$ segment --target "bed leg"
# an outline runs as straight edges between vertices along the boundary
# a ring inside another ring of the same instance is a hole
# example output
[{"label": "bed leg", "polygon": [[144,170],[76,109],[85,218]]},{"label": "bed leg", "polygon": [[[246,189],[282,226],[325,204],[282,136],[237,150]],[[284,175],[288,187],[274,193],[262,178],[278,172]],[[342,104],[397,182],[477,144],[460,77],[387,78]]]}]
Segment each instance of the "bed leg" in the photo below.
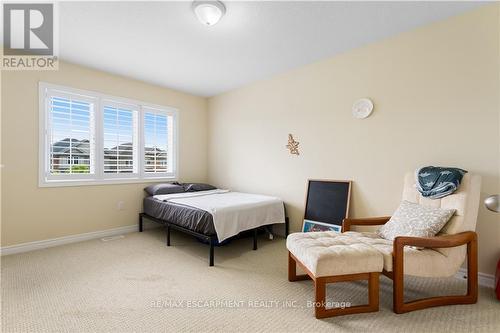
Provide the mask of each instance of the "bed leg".
[{"label": "bed leg", "polygon": [[143,218],[142,214],[139,214],[139,232],[143,232]]},{"label": "bed leg", "polygon": [[253,232],[253,250],[257,250],[257,229],[254,229]]},{"label": "bed leg", "polygon": [[166,228],[166,245],[169,246],[170,246],[170,227],[167,223]]},{"label": "bed leg", "polygon": [[214,240],[212,238],[208,241],[210,241],[210,245],[209,262],[209,266],[214,266]]}]

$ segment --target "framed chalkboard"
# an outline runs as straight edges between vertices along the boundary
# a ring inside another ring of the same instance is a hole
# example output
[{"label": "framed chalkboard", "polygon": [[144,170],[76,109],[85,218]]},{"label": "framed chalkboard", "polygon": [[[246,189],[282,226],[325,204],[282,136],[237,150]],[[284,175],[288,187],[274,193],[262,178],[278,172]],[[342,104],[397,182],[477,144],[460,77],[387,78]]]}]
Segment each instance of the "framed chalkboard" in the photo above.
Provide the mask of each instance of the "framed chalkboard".
[{"label": "framed chalkboard", "polygon": [[340,231],[343,219],[348,217],[349,209],[351,186],[351,181],[337,180],[308,180],[303,228],[303,231]]}]

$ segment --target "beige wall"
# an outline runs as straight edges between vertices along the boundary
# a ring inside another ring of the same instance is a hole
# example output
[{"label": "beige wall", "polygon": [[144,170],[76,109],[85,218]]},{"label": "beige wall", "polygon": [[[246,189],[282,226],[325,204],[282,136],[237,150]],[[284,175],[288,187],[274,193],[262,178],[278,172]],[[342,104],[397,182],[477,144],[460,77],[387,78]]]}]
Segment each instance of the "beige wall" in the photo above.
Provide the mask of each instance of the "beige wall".
[{"label": "beige wall", "polygon": [[[38,189],[38,80],[176,107],[180,110],[180,180],[209,181],[224,187],[281,196],[286,202],[294,231],[300,229],[303,211],[305,186],[307,178],[353,179],[354,183],[351,214],[358,217],[390,214],[399,203],[403,172],[427,164],[460,166],[483,176],[483,195],[500,192],[499,160],[500,156],[499,80],[500,6],[496,4],[318,62],[210,99],[207,118],[207,100],[130,79],[64,63],[54,72],[1,72],[1,143],[3,167],[1,177],[1,245],[5,246],[135,224],[141,205],[143,184],[111,185]],[[480,242],[480,271],[492,274],[494,263],[500,255],[500,217],[481,208],[478,223]],[[353,101],[364,96],[374,99],[375,113],[366,120],[354,120],[349,112]],[[300,142],[301,156],[290,156],[285,147],[288,133],[293,133]],[[125,201],[125,210],[117,211],[117,201]]]},{"label": "beige wall", "polygon": [[[67,63],[61,63],[58,71],[2,71],[2,134],[2,162],[4,166],[2,172],[2,247],[15,244],[137,224],[137,214],[141,210],[144,184],[109,185],[49,188],[38,188],[38,82],[42,81],[134,99],[160,105],[171,106],[179,109],[179,133],[180,144],[179,179],[191,181],[207,181],[207,123],[206,99],[178,92],[130,79],[101,72]],[[125,209],[121,211],[117,210],[117,201],[125,201]]]},{"label": "beige wall", "polygon": [[[354,181],[351,214],[356,217],[392,214],[400,200],[404,172],[425,165],[458,166],[483,176],[482,197],[499,192],[499,5],[495,4],[360,48],[209,99],[209,181],[217,185],[243,191],[265,193],[282,197],[286,202],[293,230],[300,230],[303,213],[305,188],[307,178],[350,179]],[[500,217],[481,206],[477,229],[479,235],[480,271],[493,274],[494,265],[500,256]],[[353,102],[360,97],[371,97],[375,104],[375,111],[367,120],[354,120],[350,110]],[[285,148],[288,133],[293,133],[300,144],[300,156],[291,156]]]}]

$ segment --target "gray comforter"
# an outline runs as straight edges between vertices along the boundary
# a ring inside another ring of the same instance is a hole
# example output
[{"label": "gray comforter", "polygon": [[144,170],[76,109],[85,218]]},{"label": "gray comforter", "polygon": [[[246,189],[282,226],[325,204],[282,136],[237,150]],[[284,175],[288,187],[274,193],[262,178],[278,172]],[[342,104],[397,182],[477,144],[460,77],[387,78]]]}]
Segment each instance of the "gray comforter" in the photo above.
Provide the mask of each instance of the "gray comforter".
[{"label": "gray comforter", "polygon": [[144,212],[148,215],[159,219],[164,220],[203,234],[211,236],[216,234],[213,221],[212,215],[206,211],[191,207],[163,201],[154,198],[151,196],[145,198],[143,202]]}]

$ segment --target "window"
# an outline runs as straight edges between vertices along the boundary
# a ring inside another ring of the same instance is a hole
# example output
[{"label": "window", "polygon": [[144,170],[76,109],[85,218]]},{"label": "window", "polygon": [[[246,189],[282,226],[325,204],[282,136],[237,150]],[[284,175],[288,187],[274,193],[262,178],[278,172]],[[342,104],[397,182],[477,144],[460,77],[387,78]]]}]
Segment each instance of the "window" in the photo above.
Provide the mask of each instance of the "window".
[{"label": "window", "polygon": [[95,174],[94,150],[95,144],[94,140],[95,134],[94,120],[95,114],[95,99],[89,97],[84,95],[69,95],[62,91],[55,90],[43,100],[47,115],[47,126],[45,129],[46,137],[44,141],[48,142],[47,150],[45,154],[48,162],[46,166],[47,172],[46,178],[49,180],[58,178],[63,180],[67,176],[84,178]]},{"label": "window", "polygon": [[145,138],[144,157],[144,172],[151,174],[171,172],[172,162],[168,160],[172,155],[170,142],[172,142],[172,125],[168,118],[165,114],[159,113],[153,110],[146,109],[144,113],[144,134]]},{"label": "window", "polygon": [[177,151],[177,110],[168,107],[156,106],[137,101],[105,95],[98,93],[57,86],[40,82],[40,186],[59,186],[91,184],[156,181],[161,178],[175,179],[177,175],[176,155]]},{"label": "window", "polygon": [[138,167],[137,150],[137,112],[127,107],[115,107],[108,105],[104,105],[104,143],[103,150],[104,174],[137,174]]}]

